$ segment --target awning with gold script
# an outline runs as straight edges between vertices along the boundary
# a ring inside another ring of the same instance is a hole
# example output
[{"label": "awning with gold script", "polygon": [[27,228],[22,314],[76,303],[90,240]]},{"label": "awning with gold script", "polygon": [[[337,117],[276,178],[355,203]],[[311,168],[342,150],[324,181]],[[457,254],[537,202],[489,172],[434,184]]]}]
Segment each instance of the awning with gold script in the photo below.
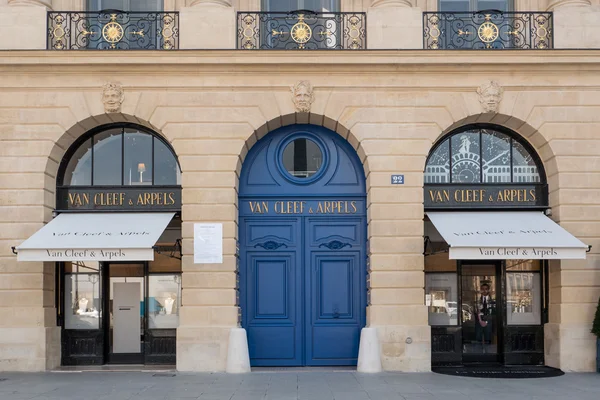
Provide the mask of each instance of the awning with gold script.
[{"label": "awning with gold script", "polygon": [[59,215],[16,248],[18,261],[152,261],[154,257],[154,246],[176,213],[64,213]]},{"label": "awning with gold script", "polygon": [[541,212],[426,212],[429,218],[449,246],[449,259],[455,259],[585,259],[588,246],[572,235]]}]

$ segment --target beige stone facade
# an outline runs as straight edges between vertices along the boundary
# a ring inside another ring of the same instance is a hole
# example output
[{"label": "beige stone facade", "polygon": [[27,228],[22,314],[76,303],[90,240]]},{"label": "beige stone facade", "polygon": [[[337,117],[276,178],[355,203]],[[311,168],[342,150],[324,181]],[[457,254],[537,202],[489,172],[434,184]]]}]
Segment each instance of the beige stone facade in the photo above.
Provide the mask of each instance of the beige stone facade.
[{"label": "beige stone facade", "polygon": [[[552,219],[593,248],[585,261],[557,261],[550,264],[550,316],[545,328],[546,364],[568,371],[592,371],[595,367],[595,338],[589,332],[600,288],[600,53],[590,49],[597,36],[582,38],[580,31],[570,32],[569,24],[580,24],[582,13],[598,10],[599,1],[570,9],[564,23],[556,13],[556,46],[585,48],[578,50],[433,51],[417,50],[422,43],[421,29],[402,50],[336,51],[233,51],[235,34],[233,25],[217,47],[202,44],[214,37],[197,36],[215,26],[191,25],[184,18],[202,19],[203,11],[194,10],[184,17],[185,6],[206,7],[219,16],[210,21],[221,24],[234,23],[234,11],[225,0],[213,2],[169,0],[165,9],[181,9],[181,46],[193,50],[164,52],[124,51],[45,51],[45,8],[80,10],[79,1],[9,1],[0,3],[0,154],[0,370],[40,371],[60,366],[60,328],[56,326],[54,265],[50,263],[18,263],[10,250],[52,219],[58,166],[69,146],[90,128],[109,122],[132,121],[152,128],[165,137],[177,153],[182,170],[183,202],[183,308],[177,336],[177,368],[181,371],[225,371],[229,331],[239,323],[236,301],[236,253],[239,175],[244,158],[256,141],[277,127],[304,122],[327,127],[349,141],[361,158],[367,179],[371,302],[367,309],[367,326],[378,328],[383,368],[389,371],[429,371],[431,364],[430,328],[424,303],[423,209],[423,174],[426,158],[437,139],[454,128],[473,122],[489,122],[512,129],[530,143],[542,159],[548,178]],[[207,221],[224,223],[223,264],[193,264],[193,223]],[[405,1],[389,2],[384,13],[359,0],[343,2],[348,9],[369,11],[369,37],[376,41],[372,48],[399,48],[391,36],[375,30],[394,29],[384,19],[416,12]],[[483,113],[476,88],[493,78],[505,89],[497,113]],[[310,113],[296,113],[289,87],[300,80],[310,80],[316,97]],[[106,114],[101,95],[105,83],[118,82],[126,90],[120,114]],[[518,9],[545,9],[550,6],[541,1],[517,1]],[[402,187],[389,184],[392,173],[404,173],[406,182]],[[241,9],[258,9],[258,1],[233,1]],[[435,10],[435,2],[423,1],[419,9]],[[13,23],[26,26],[26,35],[14,30]]]}]

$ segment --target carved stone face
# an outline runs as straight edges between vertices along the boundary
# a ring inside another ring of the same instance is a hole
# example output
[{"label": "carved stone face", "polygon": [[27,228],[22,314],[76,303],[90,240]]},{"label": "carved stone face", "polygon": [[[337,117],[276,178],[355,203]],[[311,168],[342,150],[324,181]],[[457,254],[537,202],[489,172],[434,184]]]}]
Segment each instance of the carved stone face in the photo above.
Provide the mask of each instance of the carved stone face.
[{"label": "carved stone face", "polygon": [[121,88],[114,84],[110,84],[104,87],[102,97],[102,101],[104,105],[106,113],[111,113],[120,112],[122,102],[124,96],[123,92]]},{"label": "carved stone face", "polygon": [[502,99],[503,89],[495,82],[492,81],[488,84],[482,85],[478,90],[479,100],[485,112],[497,112],[500,103]]},{"label": "carved stone face", "polygon": [[312,104],[314,100],[314,96],[309,82],[302,81],[292,88],[293,97],[293,101],[297,111],[300,112],[309,112]]}]

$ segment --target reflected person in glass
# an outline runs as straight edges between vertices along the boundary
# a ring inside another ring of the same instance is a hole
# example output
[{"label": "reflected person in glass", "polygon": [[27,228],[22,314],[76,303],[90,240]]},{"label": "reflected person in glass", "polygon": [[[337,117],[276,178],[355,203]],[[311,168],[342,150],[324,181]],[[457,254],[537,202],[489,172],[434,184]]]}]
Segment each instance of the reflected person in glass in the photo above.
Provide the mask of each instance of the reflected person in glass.
[{"label": "reflected person in glass", "polygon": [[495,313],[495,302],[490,293],[490,287],[488,283],[482,283],[480,286],[480,295],[475,306],[477,311],[475,325],[475,339],[477,343],[491,344],[493,328],[493,316]]}]

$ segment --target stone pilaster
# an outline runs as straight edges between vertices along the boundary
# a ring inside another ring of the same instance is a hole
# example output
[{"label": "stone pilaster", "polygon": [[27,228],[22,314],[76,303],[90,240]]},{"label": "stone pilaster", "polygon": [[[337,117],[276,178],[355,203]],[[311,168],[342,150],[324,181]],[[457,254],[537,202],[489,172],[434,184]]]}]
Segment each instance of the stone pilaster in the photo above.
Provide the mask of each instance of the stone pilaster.
[{"label": "stone pilaster", "polygon": [[189,7],[183,7],[180,11],[180,19],[181,23],[180,34],[180,49],[234,49],[236,46],[236,15],[230,0],[188,0],[186,3]]},{"label": "stone pilaster", "polygon": [[600,19],[600,6],[596,5],[592,5],[590,0],[549,0],[548,10],[554,13],[553,21],[554,25],[554,47],[558,49],[573,48],[585,49],[586,48],[600,48],[600,38],[597,34],[597,26]]},{"label": "stone pilaster", "polygon": [[367,48],[372,49],[419,49],[423,47],[422,9],[413,7],[410,0],[374,0],[367,12],[367,37],[368,39]]},{"label": "stone pilaster", "polygon": [[22,50],[37,49],[46,49],[46,11],[52,9],[52,0],[9,0],[4,3],[0,2],[0,50],[11,50],[18,49]]}]

